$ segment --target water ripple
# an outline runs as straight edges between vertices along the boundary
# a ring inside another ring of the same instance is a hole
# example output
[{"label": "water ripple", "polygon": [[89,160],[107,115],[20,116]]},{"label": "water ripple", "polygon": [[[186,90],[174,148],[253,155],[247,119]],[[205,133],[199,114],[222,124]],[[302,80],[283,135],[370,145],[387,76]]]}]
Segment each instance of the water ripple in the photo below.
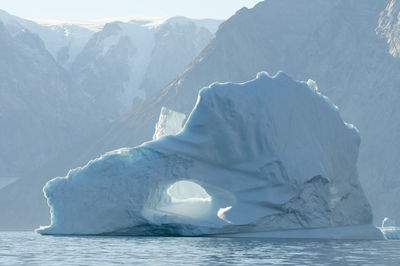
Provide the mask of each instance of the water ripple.
[{"label": "water ripple", "polygon": [[350,241],[328,240],[274,240],[247,238],[238,239],[232,238],[195,238],[173,237],[107,237],[103,236],[85,237],[69,237],[43,236],[30,232],[0,232],[0,265],[91,265],[95,264],[108,265],[137,265],[222,265],[230,264],[239,265],[266,265],[270,264],[285,265],[400,265],[400,241]]}]

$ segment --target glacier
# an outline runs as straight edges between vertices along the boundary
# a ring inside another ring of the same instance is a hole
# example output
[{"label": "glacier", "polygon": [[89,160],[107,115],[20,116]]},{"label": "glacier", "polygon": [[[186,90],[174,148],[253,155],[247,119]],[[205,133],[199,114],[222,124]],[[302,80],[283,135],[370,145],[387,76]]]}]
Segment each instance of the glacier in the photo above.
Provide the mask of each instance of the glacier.
[{"label": "glacier", "polygon": [[71,170],[66,177],[58,177],[48,182],[43,189],[51,213],[51,224],[37,229],[40,234],[99,234],[122,235],[242,236],[383,239],[382,232],[372,225],[372,210],[359,183],[356,164],[360,142],[358,129],[342,120],[335,105],[318,91],[316,83],[311,80],[304,82],[294,80],[282,72],[272,76],[265,72],[260,72],[255,79],[242,83],[214,83],[199,92],[198,99],[182,130],[176,135],[161,136],[134,148],[124,148],[109,152],[81,167]]}]

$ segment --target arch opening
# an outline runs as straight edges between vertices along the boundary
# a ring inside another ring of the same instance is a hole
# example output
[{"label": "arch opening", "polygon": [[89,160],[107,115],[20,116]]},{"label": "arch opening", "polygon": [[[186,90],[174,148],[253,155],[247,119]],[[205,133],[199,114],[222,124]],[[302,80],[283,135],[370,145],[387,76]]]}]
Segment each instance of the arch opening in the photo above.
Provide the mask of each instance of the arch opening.
[{"label": "arch opening", "polygon": [[212,205],[212,198],[202,186],[194,182],[185,180],[181,180],[174,183],[167,188],[165,192],[168,199],[161,206],[157,206],[159,210],[172,214],[192,218],[204,218],[208,215]]},{"label": "arch opening", "polygon": [[172,203],[188,203],[211,202],[212,198],[203,187],[198,184],[194,182],[188,181],[179,181],[171,185],[167,190],[167,194],[170,198]]}]

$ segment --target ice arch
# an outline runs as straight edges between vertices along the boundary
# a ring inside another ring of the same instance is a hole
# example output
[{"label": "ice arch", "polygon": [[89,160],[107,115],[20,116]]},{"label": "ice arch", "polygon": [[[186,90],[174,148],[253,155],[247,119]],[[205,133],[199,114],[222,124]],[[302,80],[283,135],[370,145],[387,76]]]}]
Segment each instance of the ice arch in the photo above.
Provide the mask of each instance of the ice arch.
[{"label": "ice arch", "polygon": [[[345,231],[331,230],[329,237],[378,238],[383,236],[371,225],[372,217],[371,209],[359,183],[356,166],[360,141],[357,128],[343,122],[336,107],[324,96],[319,93],[315,82],[297,82],[282,72],[273,77],[262,71],[254,80],[240,84],[213,84],[201,90],[195,107],[182,130],[176,135],[163,137],[134,148],[126,148],[108,153],[82,167],[70,171],[67,177],[57,178],[48,182],[44,189],[51,212],[51,225],[37,230],[43,234],[92,234],[115,233],[136,235],[144,230],[146,234],[161,235],[217,235],[221,234],[238,235],[285,231],[287,236],[296,230],[317,230],[313,237],[321,237],[321,233],[333,228],[353,227]],[[186,204],[201,204],[201,208],[182,208]],[[178,183],[187,180],[196,184]]]}]

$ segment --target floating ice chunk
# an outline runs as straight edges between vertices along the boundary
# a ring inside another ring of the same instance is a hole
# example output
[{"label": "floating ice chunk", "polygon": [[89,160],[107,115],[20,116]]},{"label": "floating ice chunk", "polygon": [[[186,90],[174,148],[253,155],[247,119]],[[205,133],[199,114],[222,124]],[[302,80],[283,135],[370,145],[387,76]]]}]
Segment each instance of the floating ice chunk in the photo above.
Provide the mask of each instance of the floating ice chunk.
[{"label": "floating ice chunk", "polygon": [[254,80],[242,84],[224,83],[215,83],[200,91],[198,100],[182,131],[180,131],[184,116],[165,109],[161,111],[160,120],[156,128],[155,141],[145,143],[137,147],[108,153],[82,167],[70,171],[67,177],[53,179],[46,184],[44,191],[51,210],[51,225],[37,230],[43,234],[104,234],[153,235],[269,235],[273,232],[288,232],[283,235],[303,236],[309,233],[314,237],[382,238],[382,233],[371,225],[372,213],[358,180],[356,165],[360,140],[357,129],[344,123],[334,105],[317,91],[315,83],[297,82],[281,72],[273,77],[262,71]]}]

